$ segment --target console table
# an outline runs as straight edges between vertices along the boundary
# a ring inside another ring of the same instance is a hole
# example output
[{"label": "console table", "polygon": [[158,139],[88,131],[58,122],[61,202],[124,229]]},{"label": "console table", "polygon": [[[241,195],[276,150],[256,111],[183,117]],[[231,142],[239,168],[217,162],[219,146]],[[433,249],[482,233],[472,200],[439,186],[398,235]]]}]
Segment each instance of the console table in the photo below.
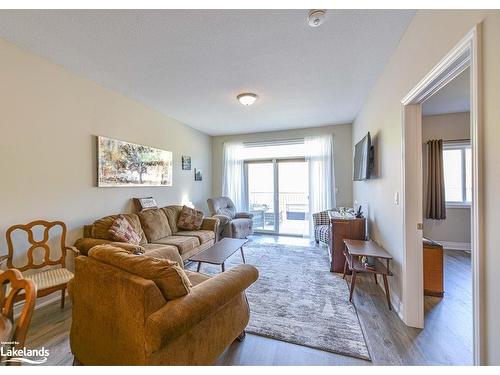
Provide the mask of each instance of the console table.
[{"label": "console table", "polygon": [[346,216],[347,217],[342,217],[330,215],[330,231],[329,246],[330,270],[332,272],[342,273],[344,270],[345,257],[344,256],[344,239],[364,240],[365,236],[366,218],[358,218]]},{"label": "console table", "polygon": [[[344,239],[345,246],[344,253],[345,257],[344,272],[344,279],[348,268],[352,273],[349,302],[352,302],[352,297],[355,286],[356,278],[357,273],[365,272],[374,274],[376,284],[378,274],[382,275],[389,310],[392,310],[390,299],[389,287],[387,277],[393,275],[390,269],[390,261],[392,257],[387,251],[372,241],[365,241]],[[361,263],[361,257],[368,257],[375,258],[374,269],[367,268]]]}]

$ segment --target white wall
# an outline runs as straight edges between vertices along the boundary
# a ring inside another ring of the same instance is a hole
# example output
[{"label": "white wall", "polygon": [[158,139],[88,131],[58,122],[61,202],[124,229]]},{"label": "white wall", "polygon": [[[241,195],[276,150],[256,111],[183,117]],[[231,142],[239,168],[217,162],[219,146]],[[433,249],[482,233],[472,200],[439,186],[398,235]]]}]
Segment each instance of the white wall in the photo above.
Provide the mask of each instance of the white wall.
[{"label": "white wall", "polygon": [[[0,254],[6,253],[5,230],[13,224],[26,223],[35,219],[62,220],[69,226],[69,245],[82,234],[82,226],[104,215],[129,211],[133,208],[130,199],[134,197],[154,196],[160,205],[179,203],[184,199],[192,200],[197,207],[204,209],[211,190],[211,142],[210,137],[123,96],[103,88],[91,81],[79,77],[60,67],[0,39],[0,169],[2,173],[0,188]],[[133,188],[95,188],[96,160],[95,135],[102,135],[172,151],[174,160],[173,173],[173,187]],[[192,155],[192,166],[202,170],[204,181],[194,182],[194,171],[181,171],[181,154]]]},{"label": "white wall", "polygon": [[[424,219],[424,236],[433,240],[438,241],[464,243],[470,245],[471,239],[471,211],[469,207],[446,207],[446,220],[436,220]],[[470,112],[462,112],[429,116],[423,116],[422,125],[422,140],[424,143],[432,139],[454,140],[459,139],[470,139]]]},{"label": "white wall", "polygon": [[500,220],[500,175],[497,170],[500,162],[500,40],[500,11],[418,11],[401,40],[396,50],[363,106],[353,125],[353,140],[359,139],[367,130],[379,135],[379,149],[380,177],[374,180],[354,183],[354,199],[370,203],[371,235],[394,256],[394,276],[390,281],[391,287],[401,299],[401,267],[403,256],[402,207],[394,205],[394,193],[401,190],[401,99],[478,23],[483,21],[483,69],[484,79],[482,92],[483,96],[483,135],[484,147],[482,152],[485,177],[484,181],[485,219],[483,229],[485,237],[484,272],[484,326],[483,330],[485,362],[491,364],[500,364],[500,294],[498,290],[500,275],[497,269],[500,262],[500,253],[498,249],[498,224]]},{"label": "white wall", "polygon": [[336,185],[338,187],[337,200],[337,206],[352,206],[352,138],[351,134],[352,128],[351,124],[346,124],[342,125],[335,125],[302,129],[296,129],[284,131],[269,132],[224,136],[214,136],[212,145],[213,155],[213,196],[221,196],[221,191],[223,147],[224,142],[233,141],[245,142],[250,141],[268,141],[302,137],[314,135],[333,134],[335,171]]}]

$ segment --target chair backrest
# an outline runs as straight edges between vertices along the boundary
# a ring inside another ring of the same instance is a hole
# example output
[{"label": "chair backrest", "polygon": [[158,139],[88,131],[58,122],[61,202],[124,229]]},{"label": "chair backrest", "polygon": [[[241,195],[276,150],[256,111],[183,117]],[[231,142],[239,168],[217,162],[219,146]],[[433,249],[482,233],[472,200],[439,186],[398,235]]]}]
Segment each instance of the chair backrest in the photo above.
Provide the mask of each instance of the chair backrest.
[{"label": "chair backrest", "polygon": [[313,214],[313,223],[315,226],[318,225],[329,225],[329,223],[330,221],[328,212],[333,210],[327,210],[323,211],[316,213]]},{"label": "chair backrest", "polygon": [[[31,269],[37,269],[52,265],[57,265],[61,264],[65,268],[66,244],[65,246],[67,229],[65,224],[61,221],[56,221],[50,222],[42,220],[38,220],[27,224],[21,224],[15,225],[9,228],[6,233],[6,237],[8,249],[8,255],[7,264],[8,268],[14,268],[23,271]],[[26,252],[28,262],[24,265],[19,267],[13,264],[14,254],[13,233],[18,230],[26,232],[29,245],[30,245]],[[60,248],[61,254],[59,258],[54,260],[50,258],[51,250],[49,242],[51,240],[49,231],[53,228],[60,228]],[[35,263],[34,256],[34,251],[39,248],[43,249],[43,261],[40,263]],[[41,240],[36,240],[34,230],[35,227],[41,227],[43,230],[43,236]]]},{"label": "chair backrest", "polygon": [[[24,279],[20,271],[13,269],[9,269],[0,273],[0,312],[3,317],[12,321],[15,297],[23,290],[25,294],[25,300],[22,312],[21,313],[15,324],[11,342],[17,342],[14,347],[16,349],[22,349],[24,346],[27,333],[31,320],[36,300],[36,286],[32,280]],[[10,283],[9,294],[5,296],[4,285],[4,284]]]},{"label": "chair backrest", "polygon": [[211,215],[223,215],[227,216],[232,219],[235,217],[236,212],[236,208],[232,200],[228,197],[219,197],[217,198],[211,198],[207,200],[208,205]]}]

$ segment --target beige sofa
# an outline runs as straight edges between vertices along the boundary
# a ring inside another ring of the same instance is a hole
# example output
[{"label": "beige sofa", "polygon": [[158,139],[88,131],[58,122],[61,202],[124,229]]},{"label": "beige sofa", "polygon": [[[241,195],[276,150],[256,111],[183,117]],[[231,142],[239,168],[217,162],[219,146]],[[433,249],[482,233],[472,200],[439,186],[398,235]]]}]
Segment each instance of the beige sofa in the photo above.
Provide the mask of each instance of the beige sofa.
[{"label": "beige sofa", "polygon": [[[73,303],[70,339],[71,350],[75,357],[75,362],[88,365],[212,365],[232,341],[243,336],[244,330],[249,320],[249,307],[244,290],[259,278],[257,270],[249,265],[239,265],[211,278],[195,272],[185,271],[190,283],[188,294],[168,299],[162,292],[154,273],[165,268],[157,266],[163,259],[127,254],[121,256],[123,260],[109,262],[112,252],[121,252],[110,247],[101,252],[101,257],[96,257],[97,246],[86,256],[77,257],[75,263],[75,276],[68,286]],[[174,288],[175,277],[162,279],[163,286]]]},{"label": "beige sofa", "polygon": [[[216,237],[218,232],[219,220],[215,218],[205,218],[199,231],[185,231],[178,228],[177,223],[182,206],[173,205],[162,208],[143,211],[136,214],[123,214],[141,237],[140,245],[146,254],[151,256],[173,260],[181,264],[191,256],[213,245],[216,241]],[[91,248],[97,245],[109,243],[116,244],[123,248],[135,249],[135,245],[115,242],[109,233],[109,229],[118,215],[110,215],[97,220],[93,224],[84,226],[84,237],[76,241],[74,246],[79,250],[81,254],[86,255]]]}]

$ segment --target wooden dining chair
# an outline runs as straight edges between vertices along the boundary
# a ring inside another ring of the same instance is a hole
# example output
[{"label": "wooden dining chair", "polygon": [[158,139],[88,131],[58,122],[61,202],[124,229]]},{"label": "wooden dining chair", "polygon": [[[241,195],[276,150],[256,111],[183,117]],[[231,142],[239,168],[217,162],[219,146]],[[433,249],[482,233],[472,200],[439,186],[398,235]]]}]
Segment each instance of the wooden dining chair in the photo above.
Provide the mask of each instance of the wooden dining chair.
[{"label": "wooden dining chair", "polygon": [[[65,245],[67,229],[65,224],[61,221],[55,221],[51,222],[42,220],[38,220],[27,224],[23,224],[15,225],[9,228],[6,233],[7,247],[8,245],[7,266],[10,269],[16,269],[22,272],[24,278],[34,281],[37,288],[37,297],[42,297],[61,290],[61,308],[64,308],[65,299],[65,295],[67,284],[73,277],[73,273],[66,268],[66,256],[68,251],[73,251],[76,257],[79,254],[78,249]],[[14,259],[15,251],[13,243],[13,234],[17,231],[26,231],[29,247],[26,251],[27,261],[26,265],[20,266],[14,265]],[[60,250],[60,256],[56,259],[51,259],[50,232],[52,228],[60,229],[60,241],[56,241]],[[43,261],[36,263],[34,251],[39,248],[43,249]],[[35,240],[34,227],[41,227],[43,230],[43,237],[39,240]],[[24,300],[24,294],[20,293],[15,297],[15,301]]]},{"label": "wooden dining chair", "polygon": [[[0,271],[0,341],[5,342],[15,342],[12,348],[18,350],[24,348],[27,334],[35,306],[37,289],[35,283],[31,280],[23,278],[21,272],[15,269],[9,269],[5,272]],[[23,308],[14,325],[13,314],[14,303],[16,296],[22,294],[25,301]],[[20,365],[20,362],[15,361],[9,362],[10,358],[6,358],[7,364]],[[4,284],[7,284],[9,291],[7,294],[5,291]]]}]

